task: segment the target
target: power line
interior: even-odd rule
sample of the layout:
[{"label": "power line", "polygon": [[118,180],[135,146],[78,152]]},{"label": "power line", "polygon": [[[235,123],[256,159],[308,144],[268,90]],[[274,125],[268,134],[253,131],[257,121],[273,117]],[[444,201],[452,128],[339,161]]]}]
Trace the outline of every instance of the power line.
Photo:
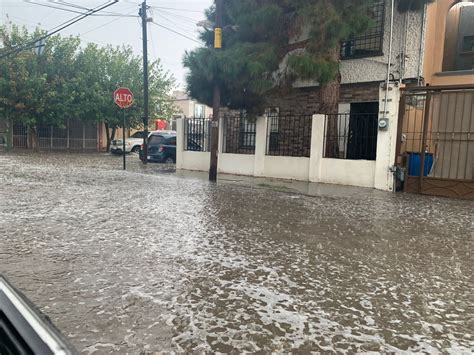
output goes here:
[{"label": "power line", "polygon": [[[36,5],[49,8],[55,9],[72,13],[83,14],[85,13],[82,11],[74,10],[66,8],[38,2],[34,2],[30,0],[25,0],[25,2]],[[98,14],[94,14],[90,16],[98,16],[127,17],[137,17],[136,15],[132,15],[126,16],[122,14],[116,13],[106,12],[108,13]],[[93,9],[89,9],[84,7],[78,7],[84,10],[90,11]]]},{"label": "power line", "polygon": [[198,13],[202,14],[202,11],[196,10],[185,9],[175,8],[165,7],[155,6],[151,6],[152,8],[168,10],[178,11],[187,12]]},{"label": "power line", "polygon": [[152,48],[155,59],[155,61],[158,57],[155,50],[155,45],[154,43],[152,31],[150,31],[150,37],[152,45]]},{"label": "power line", "polygon": [[163,15],[159,13],[158,12],[158,16],[159,16],[164,19],[168,22],[173,26],[178,29],[182,31],[186,34],[192,36],[195,34],[193,33],[192,33],[187,29],[181,26],[180,26],[173,21]]},{"label": "power line", "polygon": [[35,47],[36,43],[49,37],[72,25],[89,16],[95,13],[115,4],[120,0],[113,0],[113,1],[97,7],[79,16],[77,16],[62,24],[53,28],[51,32],[25,44],[9,51],[0,56],[0,59],[19,52],[23,50],[30,49]]},{"label": "power line", "polygon": [[198,21],[196,20],[185,16],[179,15],[169,11],[163,10],[161,10],[160,13],[164,13],[168,15],[176,18],[180,20],[186,21],[195,25],[200,21]]},{"label": "power line", "polygon": [[[125,17],[119,17],[112,20],[94,28],[85,32],[79,34],[79,36],[81,36],[89,33],[106,26],[110,24],[119,20],[123,19]],[[127,14],[130,14],[136,11],[135,9],[131,12]]]},{"label": "power line", "polygon": [[203,45],[203,43],[193,38],[176,31],[166,26],[159,24],[155,22],[150,22],[157,26],[168,30],[169,31],[174,33],[184,38],[186,38],[190,40],[199,44]]}]

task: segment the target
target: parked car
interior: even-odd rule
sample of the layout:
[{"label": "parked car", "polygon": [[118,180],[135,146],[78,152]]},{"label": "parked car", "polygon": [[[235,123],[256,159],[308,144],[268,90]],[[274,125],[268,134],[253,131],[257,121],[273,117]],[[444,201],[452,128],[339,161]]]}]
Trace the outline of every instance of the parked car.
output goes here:
[{"label": "parked car", "polygon": [[[149,136],[148,145],[148,152],[147,159],[149,162],[168,163],[176,163],[176,132],[171,131],[169,132],[154,132]],[[143,149],[140,154],[143,155]]]},{"label": "parked car", "polygon": [[[125,153],[139,153],[142,144],[145,132],[143,131],[137,131],[128,138],[125,139]],[[112,154],[122,154],[123,144],[121,139],[112,140],[110,150]]]}]

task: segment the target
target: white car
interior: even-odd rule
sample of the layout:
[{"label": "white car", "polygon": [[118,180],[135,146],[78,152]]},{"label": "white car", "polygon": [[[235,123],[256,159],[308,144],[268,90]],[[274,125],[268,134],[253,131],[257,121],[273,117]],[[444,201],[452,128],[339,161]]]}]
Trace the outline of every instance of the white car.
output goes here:
[{"label": "white car", "polygon": [[[141,147],[143,143],[144,131],[137,131],[128,138],[125,139],[125,153],[134,153],[139,154]],[[110,152],[113,154],[122,154],[122,147],[123,149],[122,139],[115,139],[117,140],[112,140],[110,148]],[[153,133],[170,133],[175,131],[149,131],[149,137]]]}]

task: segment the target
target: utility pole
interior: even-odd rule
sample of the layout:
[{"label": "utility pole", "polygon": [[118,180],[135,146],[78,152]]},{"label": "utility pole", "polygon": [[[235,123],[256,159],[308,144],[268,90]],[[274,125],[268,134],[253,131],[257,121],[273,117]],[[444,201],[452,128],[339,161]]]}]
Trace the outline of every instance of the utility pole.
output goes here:
[{"label": "utility pole", "polygon": [[148,131],[149,109],[149,97],[148,74],[148,67],[147,28],[148,17],[147,16],[147,9],[146,0],[144,0],[141,6],[140,14],[142,21],[142,27],[143,49],[143,64],[144,86],[144,112],[143,123],[144,127],[143,148],[142,162],[146,165],[148,158]]},{"label": "utility pole", "polygon": [[[216,182],[217,180],[218,154],[219,125],[221,93],[220,87],[216,79],[219,78],[214,78],[215,81],[213,95],[213,116],[211,124],[211,152],[209,176],[209,181]],[[222,31],[223,9],[223,0],[215,0],[216,6],[216,13],[214,33],[214,47],[217,52],[222,48]]]}]

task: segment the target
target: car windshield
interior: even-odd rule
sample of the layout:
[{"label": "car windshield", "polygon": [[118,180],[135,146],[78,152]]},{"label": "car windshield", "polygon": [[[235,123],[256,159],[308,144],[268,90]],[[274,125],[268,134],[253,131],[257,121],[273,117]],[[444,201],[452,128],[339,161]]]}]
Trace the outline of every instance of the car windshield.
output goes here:
[{"label": "car windshield", "polygon": [[167,145],[171,145],[175,146],[176,144],[176,138],[174,135],[173,137],[167,138],[166,143]]},{"label": "car windshield", "polygon": [[143,138],[144,134],[145,133],[141,131],[137,131],[139,132],[136,132],[129,137],[131,138]]},{"label": "car windshield", "polygon": [[149,143],[150,145],[154,145],[163,144],[165,140],[165,138],[163,136],[153,135],[149,138]]}]

